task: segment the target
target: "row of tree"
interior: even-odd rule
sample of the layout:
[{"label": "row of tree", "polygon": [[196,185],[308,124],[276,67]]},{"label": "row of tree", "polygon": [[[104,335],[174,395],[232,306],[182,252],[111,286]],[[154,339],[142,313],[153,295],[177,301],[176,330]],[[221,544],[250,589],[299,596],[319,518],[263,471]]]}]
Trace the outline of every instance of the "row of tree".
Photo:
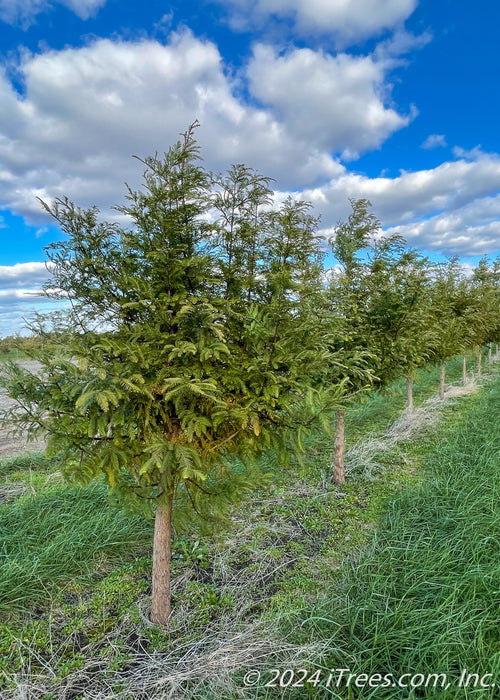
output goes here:
[{"label": "row of tree", "polygon": [[[402,376],[406,378],[408,411],[413,411],[413,380],[416,371],[430,363],[440,363],[439,398],[444,398],[447,359],[463,353],[463,381],[466,381],[466,353],[478,351],[477,373],[481,373],[482,348],[488,344],[490,361],[492,343],[498,342],[500,334],[500,259],[491,266],[485,258],[468,275],[456,258],[440,264],[434,263],[414,250],[409,249],[399,235],[382,235],[379,222],[369,211],[370,203],[366,200],[352,200],[352,212],[347,221],[338,225],[329,243],[339,266],[331,272],[328,312],[345,328],[336,337],[343,358],[351,358],[359,369],[360,352],[368,359],[370,388],[382,387]],[[343,462],[343,407],[337,411],[337,433],[335,455],[334,479],[338,484],[345,481]],[[359,385],[359,374],[353,374],[349,365],[346,375],[346,399]]]},{"label": "row of tree", "polygon": [[366,200],[352,201],[352,212],[347,221],[338,225],[329,243],[337,264],[326,270],[324,239],[317,235],[318,222],[309,204],[289,198],[275,207],[269,180],[240,164],[223,175],[209,174],[201,165],[192,127],[167,154],[145,159],[144,189],[127,191],[127,205],[117,208],[126,224],[102,221],[96,208],[82,210],[66,199],[43,205],[67,236],[47,249],[52,277],[44,292],[71,305],[52,325],[45,317],[31,324],[40,345],[34,354],[42,366],[36,375],[11,362],[2,381],[20,408],[3,417],[31,435],[43,433],[48,439],[48,454],[58,456],[67,479],[84,484],[95,478],[105,478],[112,496],[127,507],[155,516],[151,621],[165,625],[170,615],[170,565],[173,528],[205,525],[226,512],[229,505],[263,480],[258,459],[264,450],[276,449],[284,463],[316,424],[330,431],[332,412],[336,412],[334,481],[344,482],[343,457],[344,408],[355,395],[385,386],[401,375],[407,377],[410,409],[412,377],[417,369],[432,361],[446,362],[449,357],[500,339],[500,269],[483,260],[468,278],[456,260],[438,266],[407,247],[400,236],[384,236]]}]

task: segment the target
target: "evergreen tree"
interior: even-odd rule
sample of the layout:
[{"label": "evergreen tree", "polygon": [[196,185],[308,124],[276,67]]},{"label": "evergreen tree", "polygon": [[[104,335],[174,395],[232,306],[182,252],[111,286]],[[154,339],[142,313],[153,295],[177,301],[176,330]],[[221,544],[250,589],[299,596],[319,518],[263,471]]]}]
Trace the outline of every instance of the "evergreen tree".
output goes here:
[{"label": "evergreen tree", "polygon": [[369,314],[371,329],[371,342],[380,361],[378,372],[385,383],[401,375],[406,376],[407,398],[408,411],[413,411],[413,378],[416,370],[424,366],[431,357],[436,332],[430,323],[430,291],[431,285],[429,265],[427,259],[419,255],[417,251],[406,248],[404,240],[398,236],[390,240],[383,240],[376,246],[370,276],[373,291],[370,297]]},{"label": "evergreen tree", "polygon": [[128,190],[126,205],[117,209],[131,224],[127,227],[101,220],[97,208],[81,209],[66,199],[43,205],[68,237],[47,248],[53,278],[46,287],[47,296],[69,299],[72,307],[57,328],[56,341],[47,340],[36,354],[42,369],[37,376],[11,363],[4,384],[23,409],[8,416],[21,428],[48,436],[48,454],[60,457],[63,473],[69,480],[83,484],[104,477],[114,498],[129,507],[155,516],[151,621],[164,625],[170,616],[170,569],[172,529],[207,522],[224,513],[228,505],[260,481],[255,460],[266,449],[300,444],[306,428],[341,391],[335,386],[322,387],[319,381],[331,357],[316,319],[317,296],[321,291],[321,253],[315,234],[317,222],[306,203],[288,200],[277,210],[270,210],[269,181],[238,165],[225,176],[212,177],[202,168],[192,126],[164,157],[146,157],[143,190]]},{"label": "evergreen tree", "polygon": [[471,303],[474,310],[474,321],[471,325],[472,335],[472,342],[477,350],[477,374],[481,376],[482,366],[483,345],[498,341],[499,336],[500,296],[500,272],[498,262],[490,266],[486,258],[482,258],[474,270],[470,282],[470,289]]}]

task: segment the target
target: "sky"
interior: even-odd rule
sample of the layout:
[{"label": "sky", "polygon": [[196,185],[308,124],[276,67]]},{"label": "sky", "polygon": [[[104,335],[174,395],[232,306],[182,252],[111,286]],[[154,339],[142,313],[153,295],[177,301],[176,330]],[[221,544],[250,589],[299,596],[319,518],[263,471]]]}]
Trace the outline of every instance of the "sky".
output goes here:
[{"label": "sky", "polygon": [[22,331],[24,318],[51,305],[35,296],[46,276],[44,246],[63,237],[38,202],[66,195],[79,206],[97,205],[105,215],[112,216],[112,206],[123,202],[125,182],[140,187],[143,168],[133,157],[165,152],[195,119],[201,123],[197,133],[206,169],[224,172],[232,163],[243,163],[272,178],[279,197],[289,193],[312,202],[325,237],[349,212],[349,198],[368,197],[385,230],[402,234],[410,245],[438,261],[456,255],[466,264],[475,264],[481,256],[496,257],[500,252],[500,144],[498,130],[500,55],[498,40],[500,9],[494,0],[268,0],[0,0],[0,336]]}]

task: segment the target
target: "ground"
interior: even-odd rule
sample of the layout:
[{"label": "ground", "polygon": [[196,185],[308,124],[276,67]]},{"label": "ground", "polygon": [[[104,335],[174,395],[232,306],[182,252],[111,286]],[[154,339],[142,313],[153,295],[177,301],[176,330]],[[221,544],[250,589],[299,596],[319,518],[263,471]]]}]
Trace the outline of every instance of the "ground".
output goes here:
[{"label": "ground", "polygon": [[[44,443],[41,439],[35,442],[27,442],[26,437],[12,435],[9,427],[0,426],[0,459],[10,456],[31,452],[43,451]],[[14,405],[14,401],[7,396],[4,390],[0,387],[0,412],[5,409]],[[38,362],[31,360],[20,360],[19,364],[31,371],[35,371],[39,366]]]}]

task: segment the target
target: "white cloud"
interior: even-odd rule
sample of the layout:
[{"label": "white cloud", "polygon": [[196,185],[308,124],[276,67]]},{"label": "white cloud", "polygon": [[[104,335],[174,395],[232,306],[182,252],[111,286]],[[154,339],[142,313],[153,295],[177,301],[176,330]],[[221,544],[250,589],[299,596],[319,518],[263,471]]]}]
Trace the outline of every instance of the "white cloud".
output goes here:
[{"label": "white cloud", "polygon": [[440,134],[433,134],[429,135],[421,145],[421,148],[426,149],[433,149],[437,147],[446,147],[447,145],[446,139],[444,135]]},{"label": "white cloud", "polygon": [[[24,56],[17,70],[25,91],[22,97],[14,88],[6,71],[0,75],[0,198],[4,206],[42,227],[46,224],[35,195],[48,199],[66,194],[80,205],[96,204],[104,209],[123,200],[124,180],[135,186],[141,181],[141,166],[130,157],[133,153],[143,156],[168,148],[196,117],[202,124],[198,134],[207,169],[225,169],[230,163],[243,162],[276,179],[280,189],[300,192],[300,196],[313,201],[326,229],[348,213],[348,197],[368,197],[386,228],[398,225],[415,244],[452,253],[485,247],[485,253],[500,247],[495,221],[500,217],[491,201],[500,191],[500,157],[475,150],[454,149],[456,159],[431,170],[401,173],[399,177],[372,178],[348,171],[335,157],[335,152],[347,156],[379,146],[389,134],[407,124],[410,117],[399,114],[391,104],[387,73],[396,50],[387,43],[371,56],[332,55],[300,48],[279,56],[270,46],[257,45],[246,74],[229,75],[216,46],[185,32],[171,34],[166,46],[154,41],[134,42],[99,40],[85,47]],[[435,226],[453,214],[460,218],[453,221],[450,236],[444,238]],[[251,97],[250,104],[240,96],[246,89]],[[479,200],[482,214],[470,207]]]},{"label": "white cloud", "polygon": [[28,263],[20,263],[9,266],[4,266],[0,265],[0,293],[3,294],[9,289],[24,290],[29,289],[31,290],[39,288],[41,284],[47,281],[50,277],[50,273],[45,263],[41,262],[32,262]]},{"label": "white cloud", "polygon": [[326,230],[334,225],[338,219],[347,216],[349,209],[347,199],[364,197],[372,201],[374,212],[388,230],[400,232],[413,245],[424,250],[439,250],[447,254],[473,255],[494,253],[500,249],[500,157],[495,154],[482,154],[473,161],[459,160],[444,163],[433,169],[401,174],[398,178],[381,177],[372,178],[348,172],[321,187],[307,190],[301,195],[314,203],[318,211],[322,212],[322,220]]},{"label": "white cloud", "polygon": [[43,283],[49,280],[50,274],[45,264],[40,262],[31,262],[6,266],[0,266],[0,337],[14,334],[25,329],[27,320],[36,312],[43,312],[52,309],[61,308],[61,302],[56,302],[41,295],[40,290]]},{"label": "white cloud", "polygon": [[269,110],[246,106],[235,96],[236,86],[226,74],[217,48],[211,42],[198,40],[189,32],[171,35],[168,46],[153,41],[131,42],[98,41],[86,47],[25,56],[18,70],[24,82],[25,96],[18,96],[5,73],[0,78],[0,157],[3,171],[0,175],[0,196],[8,207],[42,224],[35,195],[46,199],[65,194],[83,204],[108,205],[122,200],[124,180],[137,185],[142,168],[131,157],[133,153],[143,156],[167,148],[197,117],[202,125],[198,135],[208,167],[221,170],[232,162],[243,162],[279,179],[286,186],[299,186],[343,172],[342,166],[326,151],[306,138],[299,138]]},{"label": "white cloud", "polygon": [[105,4],[106,0],[2,0],[0,7],[0,20],[10,24],[19,24],[25,28],[30,25],[38,14],[49,11],[54,3],[63,5],[84,20],[96,14],[97,10]]},{"label": "white cloud", "polygon": [[475,160],[484,156],[485,154],[480,145],[468,150],[458,146],[453,147],[453,155],[457,158],[462,158],[468,160]]},{"label": "white cloud", "polygon": [[347,46],[370,37],[379,35],[384,31],[401,25],[413,12],[419,0],[256,0],[251,4],[246,0],[217,0],[229,9],[231,26],[235,29],[246,30],[255,26],[262,28],[273,17],[280,19],[291,18],[298,33],[327,35],[335,40],[337,46]]},{"label": "white cloud", "polygon": [[441,212],[424,220],[390,228],[390,232],[397,231],[415,246],[420,247],[424,244],[427,250],[438,251],[442,250],[459,255],[483,255],[491,253],[497,253],[500,247],[500,194],[489,197],[481,197],[453,211]]},{"label": "white cloud", "polygon": [[361,152],[378,147],[395,131],[409,124],[410,117],[401,115],[384,103],[390,93],[384,77],[391,62],[374,60],[373,56],[352,56],[345,54],[333,55],[308,49],[296,49],[282,56],[278,55],[272,47],[264,45],[256,45],[248,70],[252,93],[264,104],[272,107],[274,113],[287,127],[293,135],[324,151],[340,153],[347,159],[355,158]]}]

